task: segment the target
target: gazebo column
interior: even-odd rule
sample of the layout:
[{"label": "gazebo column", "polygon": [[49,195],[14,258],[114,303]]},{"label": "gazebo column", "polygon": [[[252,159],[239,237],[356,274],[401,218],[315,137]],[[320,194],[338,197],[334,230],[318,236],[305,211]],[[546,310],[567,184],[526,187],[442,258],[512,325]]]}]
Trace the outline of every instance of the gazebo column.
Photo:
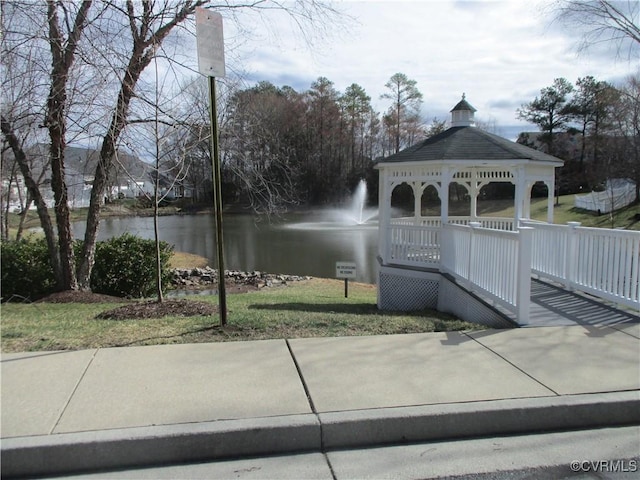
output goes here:
[{"label": "gazebo column", "polygon": [[379,223],[378,234],[378,245],[379,243],[378,254],[382,259],[383,263],[387,263],[387,256],[388,248],[387,246],[391,221],[391,197],[394,186],[388,181],[386,170],[382,170],[379,179],[379,210],[378,219]]},{"label": "gazebo column", "polygon": [[[478,196],[477,188],[471,188],[470,197],[471,201],[470,206],[470,214],[471,220],[469,221],[476,221],[478,216],[477,213],[477,194]],[[474,180],[473,184],[477,183]]]},{"label": "gazebo column", "polygon": [[550,180],[544,182],[548,189],[547,196],[547,223],[553,223],[554,213],[554,202],[555,182],[555,178],[551,178]]},{"label": "gazebo column", "polygon": [[523,210],[522,214],[523,218],[530,219],[531,217],[531,193],[534,182],[530,181],[526,185],[524,194],[525,194],[523,205]]},{"label": "gazebo column", "polygon": [[470,202],[470,221],[478,221],[477,203],[477,199],[481,189],[484,185],[486,184],[478,180],[478,174],[477,170],[473,170],[473,179],[468,183],[469,188]]},{"label": "gazebo column", "polygon": [[441,224],[444,225],[448,223],[449,211],[449,186],[453,176],[453,172],[447,167],[442,167],[442,176],[438,193],[441,201]]},{"label": "gazebo column", "polygon": [[522,218],[524,209],[523,207],[525,195],[526,188],[524,174],[525,173],[522,167],[518,167],[515,172],[514,179],[515,183],[514,218],[514,230],[517,230],[519,226],[519,219]]},{"label": "gazebo column", "polygon": [[422,186],[422,182],[418,181],[414,181],[416,182],[412,182],[412,186],[414,197],[414,224],[418,227],[421,223],[421,219],[422,215],[421,208]]}]

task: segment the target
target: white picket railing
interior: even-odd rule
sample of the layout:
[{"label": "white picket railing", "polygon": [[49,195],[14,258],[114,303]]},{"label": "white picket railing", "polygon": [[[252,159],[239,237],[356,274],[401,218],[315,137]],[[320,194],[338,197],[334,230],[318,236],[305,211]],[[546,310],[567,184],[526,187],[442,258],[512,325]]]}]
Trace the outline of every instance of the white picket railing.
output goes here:
[{"label": "white picket railing", "polygon": [[[514,230],[514,219],[501,217],[478,217],[474,219],[467,216],[450,216],[447,223],[459,225],[467,225],[471,222],[479,222],[483,228],[512,231]],[[398,225],[432,227],[438,227],[442,226],[440,217],[420,217],[417,219],[413,217],[397,217],[391,219],[391,225]]]},{"label": "white picket railing", "polygon": [[520,222],[525,226],[535,227],[532,251],[532,273],[561,283],[571,290],[579,290],[624,305],[640,310],[640,232],[630,231],[580,227],[578,222],[569,222],[569,226]]},{"label": "white picket railing", "polygon": [[404,225],[391,225],[387,232],[389,236],[387,242],[388,251],[385,259],[390,263],[401,265],[414,266],[419,266],[431,268],[437,268],[440,263],[440,227],[427,227]]},{"label": "white picket railing", "polygon": [[531,239],[532,229],[524,228],[517,232],[482,228],[479,223],[473,222],[468,226],[454,225],[444,225],[442,237],[441,271],[451,275],[470,291],[481,293],[515,314],[520,324],[527,324],[529,317],[531,270]]}]

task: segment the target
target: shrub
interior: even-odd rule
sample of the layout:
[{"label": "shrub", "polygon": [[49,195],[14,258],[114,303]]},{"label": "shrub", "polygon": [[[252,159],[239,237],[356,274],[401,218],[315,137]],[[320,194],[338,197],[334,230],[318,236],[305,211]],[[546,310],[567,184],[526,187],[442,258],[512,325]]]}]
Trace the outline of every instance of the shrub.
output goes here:
[{"label": "shrub", "polygon": [[28,237],[19,241],[7,241],[2,243],[1,256],[1,293],[3,302],[16,296],[33,299],[50,293],[55,290],[55,277],[50,262],[48,249],[44,238],[36,238]]},{"label": "shrub", "polygon": [[[95,260],[91,278],[92,292],[124,297],[146,297],[156,293],[156,270],[155,241],[138,238],[128,233],[105,241],[97,242]],[[28,237],[22,240],[3,242],[1,252],[1,300],[6,301],[15,296],[32,299],[38,298],[54,292],[56,287],[54,273],[50,261],[45,239]],[[160,242],[162,281],[164,291],[169,284],[171,275],[169,263],[173,248],[165,242]],[[77,241],[74,246],[77,259],[83,242]]]},{"label": "shrub", "polygon": [[[155,241],[142,239],[130,234],[125,234],[102,242],[98,242],[96,246],[95,262],[91,278],[91,288],[92,292],[125,297],[145,297],[153,295],[156,291],[156,268]],[[165,242],[160,242],[162,279],[163,289],[168,285],[171,275],[168,265],[173,248]]]}]

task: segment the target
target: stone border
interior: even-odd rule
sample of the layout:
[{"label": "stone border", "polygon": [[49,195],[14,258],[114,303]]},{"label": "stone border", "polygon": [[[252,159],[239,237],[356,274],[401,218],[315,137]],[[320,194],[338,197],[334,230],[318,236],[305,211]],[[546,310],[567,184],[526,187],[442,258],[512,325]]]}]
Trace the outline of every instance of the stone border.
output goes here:
[{"label": "stone border", "polygon": [[[275,274],[258,271],[247,272],[234,270],[225,270],[225,280],[227,284],[238,286],[249,286],[257,288],[286,285],[287,283],[312,279],[314,277],[282,274]],[[173,275],[171,281],[172,287],[176,289],[189,289],[210,288],[218,283],[218,271],[208,266],[203,268],[183,269],[173,269]]]}]

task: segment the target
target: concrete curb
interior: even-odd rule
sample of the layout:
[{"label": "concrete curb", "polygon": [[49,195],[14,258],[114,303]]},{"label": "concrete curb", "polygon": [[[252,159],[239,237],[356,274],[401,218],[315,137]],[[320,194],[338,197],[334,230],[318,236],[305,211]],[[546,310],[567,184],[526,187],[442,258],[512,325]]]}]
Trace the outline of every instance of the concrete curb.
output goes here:
[{"label": "concrete curb", "polygon": [[514,399],[466,403],[407,407],[319,414],[323,437],[323,444],[325,449],[355,448],[376,445],[423,442],[496,435],[532,433],[640,424],[640,391]]},{"label": "concrete curb", "polygon": [[1,455],[1,478],[66,474],[77,472],[188,462],[195,462],[220,458],[267,455],[287,452],[317,450],[321,445],[320,428],[317,417],[312,414],[209,422],[59,434],[43,436],[8,438],[2,440]]},{"label": "concrete curb", "polygon": [[2,477],[66,474],[74,472],[211,460],[225,458],[361,447],[496,435],[519,434],[640,424],[640,393],[636,391],[489,401],[455,404],[434,405],[259,418],[62,434],[2,439]]}]

